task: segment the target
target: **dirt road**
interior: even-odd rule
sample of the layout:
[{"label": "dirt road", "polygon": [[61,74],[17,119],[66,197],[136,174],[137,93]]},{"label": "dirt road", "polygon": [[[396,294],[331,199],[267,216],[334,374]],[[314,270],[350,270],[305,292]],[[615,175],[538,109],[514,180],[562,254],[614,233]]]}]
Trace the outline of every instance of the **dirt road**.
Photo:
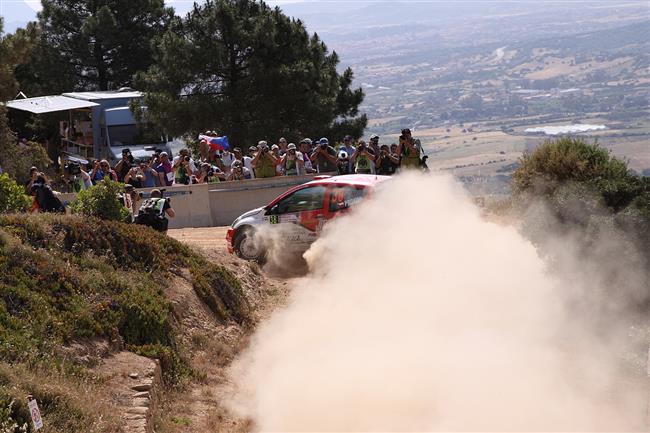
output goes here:
[{"label": "dirt road", "polygon": [[227,246],[225,238],[228,226],[222,227],[194,228],[174,229],[168,230],[168,235],[180,241],[203,249],[207,251],[219,249],[226,253]]},{"label": "dirt road", "polygon": [[180,324],[181,334],[179,338],[184,341],[189,349],[187,354],[193,369],[198,373],[198,377],[182,389],[167,391],[155,416],[155,432],[163,433],[248,433],[252,427],[249,421],[235,416],[225,408],[223,402],[229,398],[227,368],[234,357],[246,346],[248,337],[258,323],[269,317],[271,313],[285,304],[292,284],[291,280],[270,276],[262,271],[257,264],[244,261],[228,252],[225,238],[228,227],[213,227],[209,228],[191,228],[168,230],[169,236],[199,250],[211,261],[224,267],[234,274],[240,282],[250,305],[253,322],[252,327],[247,329],[222,323],[210,316],[210,312],[197,297],[191,285],[178,278],[167,293],[174,306],[175,315]]}]

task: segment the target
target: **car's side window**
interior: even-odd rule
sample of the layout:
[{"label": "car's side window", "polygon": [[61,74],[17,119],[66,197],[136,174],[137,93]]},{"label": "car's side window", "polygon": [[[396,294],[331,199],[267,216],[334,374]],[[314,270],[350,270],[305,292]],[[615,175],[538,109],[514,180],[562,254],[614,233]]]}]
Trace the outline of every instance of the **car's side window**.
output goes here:
[{"label": "car's side window", "polygon": [[365,188],[359,188],[348,185],[334,185],[330,193],[329,204],[329,211],[334,212],[351,207],[357,203],[362,199],[366,192]]},{"label": "car's side window", "polygon": [[277,203],[277,211],[274,213],[281,214],[322,209],[326,190],[325,186],[314,186],[301,189],[286,197]]}]

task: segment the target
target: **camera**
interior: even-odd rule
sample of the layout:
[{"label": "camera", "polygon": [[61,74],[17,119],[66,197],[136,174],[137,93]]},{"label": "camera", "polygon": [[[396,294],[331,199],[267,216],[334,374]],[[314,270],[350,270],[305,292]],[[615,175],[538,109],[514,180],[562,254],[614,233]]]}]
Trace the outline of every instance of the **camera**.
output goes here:
[{"label": "camera", "polygon": [[358,147],[358,151],[365,151],[366,149],[366,145],[364,144],[360,144]]},{"label": "camera", "polygon": [[184,159],[185,162],[190,162],[190,158],[189,156],[185,156]]},{"label": "camera", "polygon": [[79,164],[80,163],[72,162],[68,162],[64,167],[65,172],[69,174],[70,175],[77,176],[81,174],[81,168]]}]

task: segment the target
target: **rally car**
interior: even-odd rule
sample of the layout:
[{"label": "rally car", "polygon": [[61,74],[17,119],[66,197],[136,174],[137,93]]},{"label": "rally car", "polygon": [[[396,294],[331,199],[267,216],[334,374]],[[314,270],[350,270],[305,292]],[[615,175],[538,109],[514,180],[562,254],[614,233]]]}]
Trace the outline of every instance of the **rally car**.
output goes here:
[{"label": "rally car", "polygon": [[358,175],[328,176],[317,176],[313,181],[294,187],[281,195],[267,205],[247,212],[237,218],[229,229],[226,236],[229,252],[234,253],[243,259],[264,262],[269,248],[278,247],[287,252],[305,252],[318,237],[326,221],[344,214],[378,184],[391,178],[387,176],[368,175],[356,174]]}]

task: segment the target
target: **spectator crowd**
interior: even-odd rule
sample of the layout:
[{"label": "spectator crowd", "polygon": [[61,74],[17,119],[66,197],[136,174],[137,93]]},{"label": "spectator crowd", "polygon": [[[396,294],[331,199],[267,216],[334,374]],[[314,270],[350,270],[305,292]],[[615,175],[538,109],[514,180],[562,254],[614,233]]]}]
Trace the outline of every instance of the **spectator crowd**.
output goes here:
[{"label": "spectator crowd", "polygon": [[[204,139],[199,142],[197,155],[194,159],[188,149],[181,149],[176,156],[170,156],[166,151],[157,150],[149,157],[136,160],[129,149],[124,149],[118,162],[112,166],[106,158],[87,165],[71,159],[65,164],[63,178],[68,190],[76,192],[89,188],[105,179],[122,182],[136,188],[164,188],[169,186],[220,182],[280,176],[291,176],[317,173],[340,174],[364,174],[391,175],[405,168],[426,169],[426,161],[419,140],[413,138],[409,129],[403,129],[398,143],[382,144],[378,135],[372,135],[367,143],[363,140],[355,140],[350,136],[345,136],[338,144],[333,144],[325,137],[315,140],[305,138],[294,144],[281,137],[275,145],[263,140],[247,148],[236,147],[231,150],[217,150]],[[200,137],[217,137],[216,132],[208,131]]]}]

